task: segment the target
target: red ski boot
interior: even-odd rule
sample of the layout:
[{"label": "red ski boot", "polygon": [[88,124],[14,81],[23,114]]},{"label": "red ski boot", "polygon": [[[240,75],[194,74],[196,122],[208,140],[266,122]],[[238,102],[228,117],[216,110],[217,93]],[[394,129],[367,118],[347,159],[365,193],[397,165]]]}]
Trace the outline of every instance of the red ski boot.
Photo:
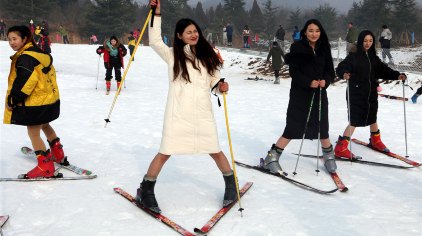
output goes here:
[{"label": "red ski boot", "polygon": [[67,161],[65,157],[63,149],[63,145],[60,142],[60,137],[59,139],[58,137],[51,141],[51,142],[47,140],[51,149],[52,155],[54,157],[54,161],[60,164],[65,164]]},{"label": "red ski boot", "polygon": [[111,86],[111,82],[110,81],[106,81],[106,93],[108,94],[110,91]]},{"label": "red ski boot", "polygon": [[55,172],[54,161],[52,156],[49,150],[45,151],[47,152],[41,151],[35,151],[35,153],[37,157],[38,165],[30,171],[25,175],[25,178],[30,178],[47,177],[45,178],[53,177]]},{"label": "red ski boot", "polygon": [[385,146],[381,140],[380,133],[379,129],[377,132],[371,132],[371,136],[369,140],[369,144],[375,149],[382,152],[390,152],[390,150]]},{"label": "red ski boot", "polygon": [[337,143],[334,150],[335,156],[338,157],[346,158],[350,159],[356,155],[352,154],[348,147],[350,140],[350,138],[345,136],[339,136]]}]

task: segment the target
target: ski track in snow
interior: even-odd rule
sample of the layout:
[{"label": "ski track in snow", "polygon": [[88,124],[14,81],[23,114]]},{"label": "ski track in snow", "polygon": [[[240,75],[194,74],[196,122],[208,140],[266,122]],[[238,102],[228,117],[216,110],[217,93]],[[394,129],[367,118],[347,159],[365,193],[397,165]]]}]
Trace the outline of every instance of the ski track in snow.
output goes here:
[{"label": "ski track in snow", "polygon": [[[62,102],[60,118],[52,123],[62,141],[66,155],[73,164],[93,171],[99,177],[95,180],[36,182],[0,182],[0,215],[10,214],[10,219],[3,228],[5,235],[102,235],[178,235],[129,203],[113,191],[113,187],[120,187],[133,195],[159,147],[168,86],[167,65],[148,47],[139,47],[126,78],[126,86],[118,97],[108,125],[104,127],[116,90],[115,80],[110,95],[105,96],[104,68],[102,59],[98,61],[94,45],[69,45],[53,44],[52,48]],[[240,167],[236,168],[241,187],[247,180],[255,183],[241,201],[244,210],[241,218],[237,204],[216,226],[208,235],[318,235],[422,235],[422,180],[420,168],[402,170],[342,162],[338,162],[338,172],[349,192],[320,195],[299,188],[278,178]],[[275,85],[270,81],[246,81],[253,69],[246,65],[253,56],[222,49],[226,65],[221,74],[231,84],[227,100],[235,160],[256,165],[283,132],[287,107],[289,99],[290,79],[282,79],[280,85]],[[164,214],[190,231],[203,225],[221,206],[224,189],[223,179],[213,161],[206,155],[172,156],[164,167],[156,186],[156,197]],[[21,147],[31,145],[24,126],[0,125],[0,177],[14,177],[33,168],[36,162],[19,153]],[[378,119],[383,141],[394,152],[405,156],[403,102],[379,97]],[[338,83],[328,88],[331,142],[334,144],[347,125],[347,113],[345,97],[346,84]],[[406,103],[407,121],[408,155],[415,161],[422,162],[420,135],[421,129],[422,101],[420,97],[418,104]],[[321,172],[316,176],[316,159],[300,158],[296,179],[322,189],[332,189],[334,185],[320,161]],[[0,95],[5,96],[10,63],[9,56],[14,53],[5,41],[0,41]],[[217,106],[216,99],[212,96],[219,133],[221,147],[230,160],[230,154],[225,125],[224,109]],[[297,158],[290,153],[299,151],[300,140],[293,140],[282,155],[281,164],[291,177]],[[368,160],[397,164],[406,164],[361,146],[353,145],[353,151]],[[402,96],[402,84],[382,84],[384,94]],[[408,62],[412,60],[406,50],[393,50],[394,60]],[[302,153],[316,154],[317,141],[305,140]],[[369,135],[369,127],[356,129],[354,137],[366,141]],[[420,86],[421,76],[417,74],[408,74],[409,83],[415,89]],[[406,96],[410,97],[415,92],[405,87]],[[96,91],[98,62],[100,73]],[[66,170],[62,170],[63,175],[74,175]],[[0,110],[4,111],[4,103],[0,103]],[[126,67],[129,56],[124,59]]]}]

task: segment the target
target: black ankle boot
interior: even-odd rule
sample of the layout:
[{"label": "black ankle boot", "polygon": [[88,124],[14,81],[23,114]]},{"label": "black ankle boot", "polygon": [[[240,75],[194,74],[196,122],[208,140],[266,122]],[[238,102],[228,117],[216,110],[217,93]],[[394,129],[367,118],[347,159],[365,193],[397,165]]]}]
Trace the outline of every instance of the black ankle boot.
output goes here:
[{"label": "black ankle boot", "polygon": [[237,193],[235,179],[233,172],[232,174],[227,176],[223,176],[225,183],[225,192],[224,196],[223,205],[225,207],[236,201],[237,197]]},{"label": "black ankle boot", "polygon": [[142,183],[140,184],[140,188],[137,189],[137,195],[135,200],[146,208],[154,212],[155,213],[161,213],[161,209],[159,207],[155,197],[154,189],[156,181],[151,181],[143,179]]}]

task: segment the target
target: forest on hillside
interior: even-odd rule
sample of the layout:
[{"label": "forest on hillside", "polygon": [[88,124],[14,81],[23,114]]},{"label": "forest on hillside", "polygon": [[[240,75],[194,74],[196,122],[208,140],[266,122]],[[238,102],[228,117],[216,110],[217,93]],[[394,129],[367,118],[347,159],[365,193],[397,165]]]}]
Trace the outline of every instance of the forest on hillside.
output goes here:
[{"label": "forest on hillside", "polygon": [[[272,40],[279,25],[283,26],[286,30],[286,39],[289,39],[294,26],[301,28],[305,21],[311,18],[315,18],[320,20],[331,39],[345,38],[347,23],[351,21],[359,29],[370,29],[378,36],[382,25],[387,24],[393,32],[393,45],[409,45],[410,33],[414,31],[417,42],[422,42],[422,7],[418,6],[414,0],[367,0],[355,1],[352,7],[347,13],[343,14],[328,4],[324,4],[312,9],[289,9],[274,6],[274,0],[266,0],[261,6],[254,0],[251,9],[245,9],[246,0],[222,0],[217,6],[205,9],[200,1],[193,7],[188,4],[190,0],[161,0],[163,23],[163,35],[167,35],[171,40],[175,23],[178,19],[187,17],[195,20],[201,27],[205,34],[213,33],[213,41],[220,43],[223,26],[230,22],[234,27],[234,42],[240,41],[241,30],[247,24],[254,35],[259,35],[260,39]],[[120,37],[125,41],[128,33],[143,26],[149,11],[149,5],[139,4],[133,0],[0,0],[0,18],[6,23],[7,27],[18,24],[29,24],[31,18],[37,25],[46,20],[54,37],[59,25],[63,25],[67,30],[72,43],[88,43],[91,34],[96,34],[101,40],[112,35]]]}]

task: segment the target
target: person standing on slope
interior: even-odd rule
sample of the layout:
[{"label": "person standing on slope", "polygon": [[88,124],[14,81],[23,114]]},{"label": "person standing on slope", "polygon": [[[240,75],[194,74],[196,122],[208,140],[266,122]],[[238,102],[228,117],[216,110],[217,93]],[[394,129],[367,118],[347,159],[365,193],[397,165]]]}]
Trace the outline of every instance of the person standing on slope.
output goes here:
[{"label": "person standing on slope", "polygon": [[348,81],[349,85],[349,96],[350,100],[348,100],[350,117],[349,124],[343,132],[343,136],[339,136],[337,144],[335,148],[335,154],[337,157],[352,158],[354,157],[348,147],[352,135],[356,127],[361,127],[370,126],[370,144],[373,148],[383,152],[390,152],[381,140],[380,132],[377,121],[378,103],[378,96],[377,89],[379,79],[390,80],[405,80],[406,76],[397,71],[393,70],[383,63],[376,54],[374,36],[372,32],[368,30],[364,30],[359,34],[357,44],[357,50],[354,54],[352,51],[338,66],[336,71],[339,76]]},{"label": "person standing on slope", "polygon": [[212,47],[205,39],[200,28],[193,20],[185,18],[181,19],[176,23],[174,37],[173,47],[169,48],[163,41],[161,35],[161,29],[160,0],[150,0],[151,6],[156,6],[154,26],[149,28],[149,42],[154,51],[167,63],[169,74],[169,90],[165,115],[163,132],[160,149],[150,164],[149,168],[137,192],[136,200],[145,207],[157,213],[161,212],[155,197],[154,189],[158,175],[166,161],[174,154],[209,154],[213,159],[222,173],[226,185],[223,204],[225,207],[237,199],[237,194],[234,174],[226,157],[219,146],[217,128],[212,109],[210,90],[217,89],[221,92],[228,92],[228,83],[220,81],[219,68],[223,65]]},{"label": "person standing on slope", "polygon": [[275,77],[274,84],[279,84],[280,82],[279,76],[279,72],[281,69],[283,61],[284,55],[284,53],[282,49],[277,42],[278,41],[274,41],[267,57],[267,61],[268,63],[271,57],[272,59],[272,67],[274,71]]},{"label": "person standing on slope", "polygon": [[[8,83],[4,116],[4,123],[26,126],[31,143],[37,157],[38,165],[24,176],[26,178],[53,177],[55,171],[54,162],[63,163],[67,161],[64,154],[60,140],[57,136],[55,131],[49,123],[57,119],[60,113],[60,101],[54,66],[52,64],[53,60],[50,54],[43,51],[39,48],[33,39],[30,29],[26,26],[14,26],[8,29],[7,35],[10,47],[16,52],[11,58],[12,60]],[[44,133],[51,149],[47,149],[43,141],[40,136],[40,130]],[[48,77],[45,73],[49,73]]]},{"label": "person standing on slope", "polygon": [[121,87],[120,86],[121,78],[121,68],[125,68],[124,67],[123,57],[127,54],[127,50],[124,45],[119,43],[119,41],[116,36],[112,35],[110,39],[105,41],[103,45],[97,48],[96,52],[99,54],[104,53],[104,65],[106,69],[106,73],[105,77],[107,94],[110,90],[111,86],[112,72],[114,68],[115,78],[117,84],[117,88]]},{"label": "person standing on slope", "polygon": [[[273,173],[277,173],[284,174],[279,163],[279,159],[283,151],[292,139],[302,139],[304,134],[304,139],[316,139],[320,138],[324,162],[326,168],[328,172],[335,172],[337,168],[332,146],[329,138],[328,101],[326,89],[333,81],[335,76],[330,46],[326,32],[319,21],[315,19],[312,19],[307,21],[300,33],[302,39],[293,43],[290,48],[290,52],[285,56],[286,62],[289,66],[289,72],[291,76],[291,82],[290,97],[287,112],[286,125],[283,133],[275,144],[273,144],[264,160],[261,161],[261,166]],[[320,112],[321,112],[321,122],[318,121]],[[321,102],[321,107],[317,106]]]}]

